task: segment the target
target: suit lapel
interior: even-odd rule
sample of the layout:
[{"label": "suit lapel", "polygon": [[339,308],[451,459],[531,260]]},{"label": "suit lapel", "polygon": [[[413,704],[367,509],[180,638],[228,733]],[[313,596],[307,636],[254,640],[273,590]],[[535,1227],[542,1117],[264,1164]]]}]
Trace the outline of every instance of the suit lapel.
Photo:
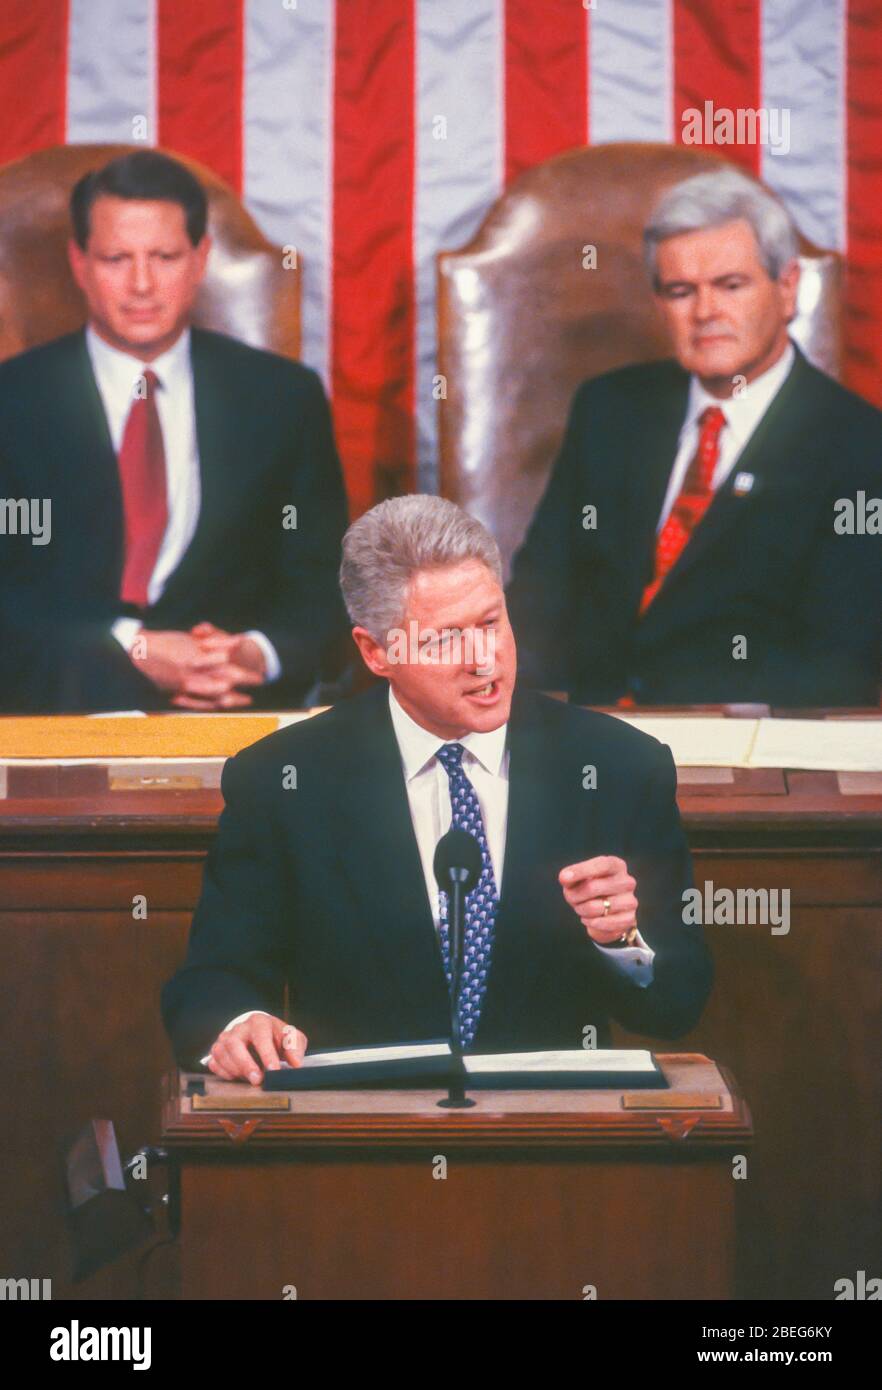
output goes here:
[{"label": "suit lapel", "polygon": [[106,475],[106,481],[118,482],[118,471],[115,466],[115,455],[106,416],[86,343],[85,330],[75,335],[72,345],[75,362],[75,373],[74,388],[71,394],[71,402],[74,407],[74,424],[90,434],[100,448],[99,461],[103,466],[102,470]]},{"label": "suit lapel", "polygon": [[58,479],[57,497],[68,496],[72,485],[76,490],[70,515],[75,515],[79,507],[77,496],[83,499],[89,516],[83,518],[84,533],[101,535],[101,544],[83,546],[81,554],[83,569],[101,576],[103,588],[109,585],[118,594],[123,564],[123,510],[118,464],[102,400],[92,367],[84,330],[72,336],[70,366],[62,369],[56,401],[71,453],[65,455],[65,474]]},{"label": "suit lapel", "polygon": [[542,713],[542,699],[516,689],[509,726],[509,800],[502,888],[497,914],[494,944],[487,989],[475,1043],[489,1036],[509,1033],[519,1012],[544,969],[560,891],[556,876],[565,863],[572,789],[560,773],[554,742]]},{"label": "suit lapel", "polygon": [[673,375],[673,385],[667,371],[657,378],[655,391],[651,392],[635,413],[633,434],[622,443],[623,464],[627,464],[629,483],[626,495],[626,513],[620,534],[626,538],[621,554],[632,587],[639,593],[649,580],[654,559],[657,525],[678,447],[680,433],[687,409],[689,377],[672,364],[663,364]]},{"label": "suit lapel", "polygon": [[374,950],[384,963],[383,975],[419,1012],[421,1037],[447,1036],[449,1029],[449,1006],[440,948],[429,904],[420,856],[411,818],[401,758],[388,707],[386,684],[363,697],[364,722],[358,721],[355,747],[344,755],[348,764],[341,779],[346,799],[341,809],[340,866],[361,908],[356,930],[370,936]]},{"label": "suit lapel", "polygon": [[178,566],[169,577],[161,601],[173,600],[178,588],[190,595],[199,590],[205,566],[203,557],[212,555],[218,526],[235,511],[237,490],[248,484],[247,452],[237,427],[237,413],[229,407],[231,393],[238,384],[230,381],[229,376],[213,347],[210,335],[191,329],[191,358],[193,377],[193,391],[200,484],[199,516],[193,537]]}]

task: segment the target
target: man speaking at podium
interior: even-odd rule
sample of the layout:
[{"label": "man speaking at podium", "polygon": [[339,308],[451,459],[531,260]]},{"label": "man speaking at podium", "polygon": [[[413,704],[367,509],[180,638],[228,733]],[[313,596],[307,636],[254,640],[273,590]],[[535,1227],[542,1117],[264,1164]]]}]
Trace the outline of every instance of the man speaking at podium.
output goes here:
[{"label": "man speaking at podium", "polygon": [[692,884],[689,856],[675,801],[676,773],[668,748],[624,723],[517,687],[515,643],[505,607],[498,548],[484,527],[447,500],[417,494],[381,503],[355,522],[344,537],[341,585],[361,657],[383,685],[256,743],[226,763],[222,786],[226,803],[193,922],[186,963],[163,990],[163,1015],[179,1061],[186,1068],[203,1062],[218,1077],[260,1083],[264,1069],[301,1061],[306,1050],[416,1042],[449,1034],[447,904],[432,875],[435,846],[451,825],[474,834],[481,851],[481,878],[466,899],[460,1015],[465,1050],[488,1052],[608,1046],[610,1018],[635,1032],[671,1039],[695,1025],[709,992],[712,968],[700,930],[682,920],[682,894]]}]

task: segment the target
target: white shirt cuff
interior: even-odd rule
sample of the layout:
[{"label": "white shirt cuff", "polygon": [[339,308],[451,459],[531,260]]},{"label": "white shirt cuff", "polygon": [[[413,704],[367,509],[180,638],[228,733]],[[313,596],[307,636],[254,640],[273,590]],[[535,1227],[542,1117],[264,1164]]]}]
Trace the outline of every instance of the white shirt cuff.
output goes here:
[{"label": "white shirt cuff", "polygon": [[640,987],[647,987],[653,980],[653,964],[655,952],[646,944],[638,930],[634,945],[626,947],[605,947],[596,942],[593,944],[614,964]]},{"label": "white shirt cuff", "polygon": [[260,648],[264,656],[266,668],[265,683],[269,683],[278,679],[282,671],[281,663],[275,648],[268,638],[261,632],[257,630],[249,630],[244,635],[254,641]]},{"label": "white shirt cuff", "polygon": [[112,635],[128,654],[137,636],[141,632],[143,625],[139,619],[128,617],[120,617],[113,622],[111,629]]},{"label": "white shirt cuff", "polygon": [[[238,1024],[254,1014],[261,1013],[270,1016],[267,1011],[259,1010],[249,1010],[233,1018],[225,1027],[222,1032],[228,1031]],[[204,1057],[200,1059],[201,1065],[207,1065],[210,1057],[210,1053]]]}]

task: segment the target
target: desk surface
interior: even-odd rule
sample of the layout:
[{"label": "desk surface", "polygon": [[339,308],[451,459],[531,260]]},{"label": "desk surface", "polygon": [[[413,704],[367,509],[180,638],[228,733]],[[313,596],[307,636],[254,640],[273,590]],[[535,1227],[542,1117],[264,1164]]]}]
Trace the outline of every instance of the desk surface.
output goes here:
[{"label": "desk surface", "polygon": [[[173,1072],[166,1078],[162,1141],[171,1148],[229,1149],[242,1144],[263,1149],[287,1145],[356,1146],[449,1141],[496,1146],[604,1146],[637,1142],[661,1147],[688,1139],[690,1148],[746,1141],[753,1134],[749,1112],[731,1077],[703,1054],[659,1054],[656,1059],[670,1084],[669,1090],[614,1089],[544,1090],[489,1090],[468,1092],[476,1106],[465,1110],[445,1110],[436,1105],[446,1091],[406,1089],[265,1093],[245,1083],[224,1082],[208,1075]],[[230,1106],[221,1112],[194,1108],[201,1102],[185,1095],[188,1081],[203,1081],[208,1102]]]},{"label": "desk surface", "polygon": [[[882,774],[882,711],[878,708],[787,711],[755,706],[729,707],[698,706],[681,708],[599,709],[603,713],[623,718],[670,744],[679,765],[702,768],[718,766],[759,770],[779,765],[809,768],[871,769]],[[261,713],[128,715],[0,717],[0,762],[30,760],[36,763],[82,761],[98,762],[152,760],[190,762],[194,771],[207,761],[221,761],[269,734],[324,712],[327,705],[307,709]],[[830,756],[818,757],[821,742],[828,745]]]},{"label": "desk surface", "polygon": [[[86,844],[122,848],[140,837],[142,849],[172,842],[205,850],[221,810],[220,779],[225,757],[280,726],[318,714],[318,710],[267,714],[0,718],[0,848],[24,844],[70,850]],[[833,838],[845,846],[869,847],[882,831],[882,772],[798,771],[771,767],[679,766],[678,800],[694,849],[717,841],[721,834],[741,847],[759,834],[780,846],[810,849]],[[641,709],[640,716],[723,715],[735,722],[740,715],[723,706],[674,710]],[[882,741],[882,710],[800,711],[801,716],[878,719]],[[795,713],[776,709],[775,716]]]}]

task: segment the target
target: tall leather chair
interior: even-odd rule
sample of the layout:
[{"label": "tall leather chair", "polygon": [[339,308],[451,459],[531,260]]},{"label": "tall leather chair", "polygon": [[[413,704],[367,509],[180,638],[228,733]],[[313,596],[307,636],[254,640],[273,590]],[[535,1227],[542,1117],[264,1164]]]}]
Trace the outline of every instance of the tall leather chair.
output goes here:
[{"label": "tall leather chair", "polygon": [[[0,360],[80,327],[85,319],[84,302],[67,265],[66,244],[71,232],[68,211],[70,192],[80,176],[116,157],[144,146],[82,144],[47,148],[0,168]],[[215,243],[193,312],[196,326],[229,334],[250,344],[296,358],[300,347],[300,269],[285,269],[282,251],[266,240],[231,188],[204,166],[168,150],[194,173],[206,190],[209,207],[209,231]]]},{"label": "tall leather chair", "polygon": [[[654,307],[642,259],[641,231],[656,197],[673,182],[727,164],[716,156],[668,145],[622,143],[571,150],[528,171],[493,206],[469,246],[439,254],[438,336],[440,372],[446,380],[446,399],[440,403],[440,491],[480,519],[498,539],[507,569],[543,491],[565,426],[570,401],[579,382],[626,364],[670,357],[670,349]],[[819,368],[837,376],[840,356],[840,258],[802,241],[799,313],[790,331]],[[596,269],[590,267],[590,247],[596,247]]]}]

